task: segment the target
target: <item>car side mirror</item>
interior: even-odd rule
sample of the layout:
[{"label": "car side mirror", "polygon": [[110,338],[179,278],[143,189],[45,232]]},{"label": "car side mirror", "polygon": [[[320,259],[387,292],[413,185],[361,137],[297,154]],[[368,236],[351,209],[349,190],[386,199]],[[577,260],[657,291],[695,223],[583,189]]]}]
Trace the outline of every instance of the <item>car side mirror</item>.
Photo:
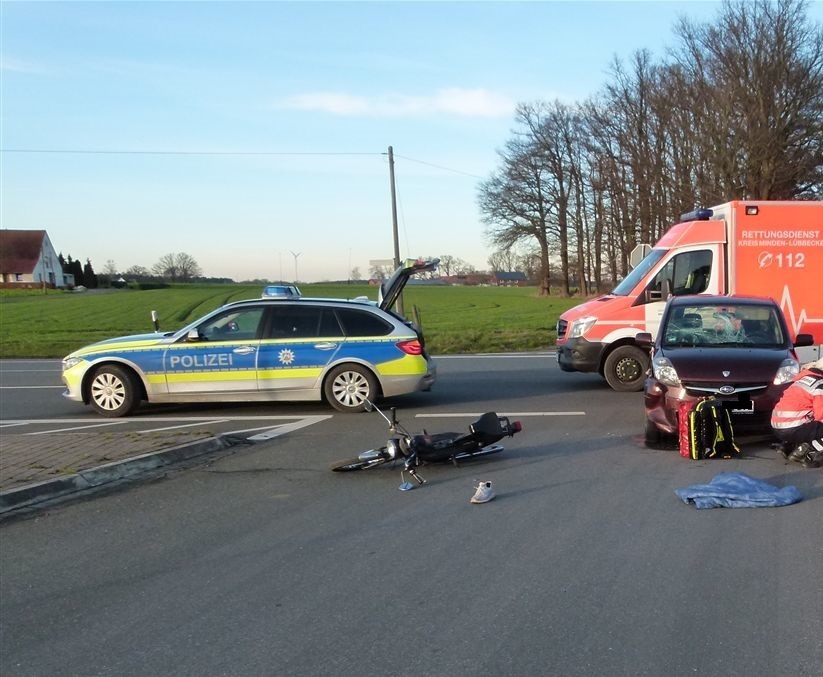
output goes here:
[{"label": "car side mirror", "polygon": [[197,329],[191,329],[188,333],[186,339],[190,342],[196,342],[201,340],[201,337]]},{"label": "car side mirror", "polygon": [[799,333],[796,337],[793,343],[794,347],[803,347],[810,346],[814,345],[814,338],[811,334],[803,333]]},{"label": "car side mirror", "polygon": [[638,332],[635,337],[635,341],[640,347],[650,349],[653,345],[654,342],[651,333],[647,332]]}]

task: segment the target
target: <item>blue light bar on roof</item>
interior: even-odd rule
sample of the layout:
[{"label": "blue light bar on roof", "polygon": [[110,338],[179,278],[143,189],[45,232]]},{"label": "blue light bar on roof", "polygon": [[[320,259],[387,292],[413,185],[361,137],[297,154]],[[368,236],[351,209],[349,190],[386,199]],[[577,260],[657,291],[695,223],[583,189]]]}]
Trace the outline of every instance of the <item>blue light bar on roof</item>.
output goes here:
[{"label": "blue light bar on roof", "polygon": [[709,220],[713,215],[713,209],[701,208],[681,215],[680,220],[682,222],[690,221]]}]

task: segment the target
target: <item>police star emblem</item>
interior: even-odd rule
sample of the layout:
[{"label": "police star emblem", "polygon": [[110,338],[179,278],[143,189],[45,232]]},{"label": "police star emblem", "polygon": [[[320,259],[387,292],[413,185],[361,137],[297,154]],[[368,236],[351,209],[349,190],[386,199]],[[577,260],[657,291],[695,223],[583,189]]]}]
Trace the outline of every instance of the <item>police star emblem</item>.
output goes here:
[{"label": "police star emblem", "polygon": [[293,351],[289,349],[284,349],[279,352],[278,357],[279,362],[284,365],[289,365],[293,363],[295,358],[295,355]]}]

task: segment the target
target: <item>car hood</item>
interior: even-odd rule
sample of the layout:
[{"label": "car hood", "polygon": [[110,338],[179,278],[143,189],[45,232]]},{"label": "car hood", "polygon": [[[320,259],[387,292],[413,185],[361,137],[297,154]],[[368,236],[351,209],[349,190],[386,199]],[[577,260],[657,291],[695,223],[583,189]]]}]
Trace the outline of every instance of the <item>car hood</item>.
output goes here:
[{"label": "car hood", "polygon": [[150,333],[131,335],[106,339],[83,347],[71,353],[68,357],[87,355],[85,354],[101,352],[102,350],[115,349],[128,345],[130,347],[146,347],[165,342],[174,334],[170,333],[159,333],[153,332]]},{"label": "car hood", "polygon": [[659,353],[669,359],[682,381],[713,381],[760,382],[773,379],[782,362],[791,355],[786,348],[777,349],[721,347],[686,347],[684,348],[669,348]]},{"label": "car hood", "polygon": [[380,289],[378,297],[378,306],[383,310],[387,310],[391,309],[411,276],[417,273],[435,270],[439,262],[439,259],[406,259],[394,272],[391,276],[382,283]]}]

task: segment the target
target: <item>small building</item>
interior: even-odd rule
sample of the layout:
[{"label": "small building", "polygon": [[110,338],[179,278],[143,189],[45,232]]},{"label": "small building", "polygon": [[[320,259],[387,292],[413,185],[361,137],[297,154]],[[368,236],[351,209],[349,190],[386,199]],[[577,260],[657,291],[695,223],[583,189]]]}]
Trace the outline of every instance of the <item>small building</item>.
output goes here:
[{"label": "small building", "polygon": [[0,229],[0,283],[4,287],[39,287],[45,285],[55,289],[73,285],[73,275],[64,275],[59,258],[45,230],[16,230]]},{"label": "small building", "polygon": [[520,287],[527,285],[527,279],[525,273],[518,271],[511,271],[507,272],[501,271],[495,271],[493,274],[493,283],[497,286],[516,286]]}]

